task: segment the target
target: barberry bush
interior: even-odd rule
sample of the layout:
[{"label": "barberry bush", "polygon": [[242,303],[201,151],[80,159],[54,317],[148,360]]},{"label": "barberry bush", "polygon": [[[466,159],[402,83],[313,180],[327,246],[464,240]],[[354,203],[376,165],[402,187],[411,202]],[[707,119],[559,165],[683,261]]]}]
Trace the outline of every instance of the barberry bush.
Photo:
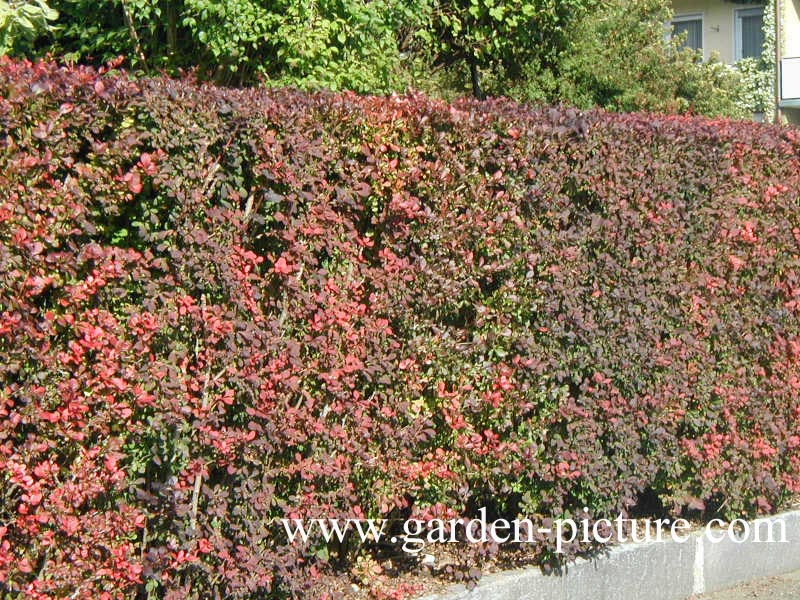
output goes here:
[{"label": "barberry bush", "polygon": [[[132,80],[122,71],[1,60],[0,77],[0,587],[9,598],[321,598],[378,554],[400,550],[358,541],[290,543],[279,518],[424,518],[472,515],[483,505],[497,518],[574,516],[589,506],[592,519],[630,513],[654,498],[668,512],[693,510],[730,517],[774,510],[800,489],[800,131],[745,122],[640,114],[579,113],[566,107],[535,110],[503,100],[447,104],[417,95],[381,98],[278,90],[231,90],[164,78]],[[367,573],[375,598],[399,598],[413,588]],[[473,577],[492,545],[465,549],[464,576]],[[552,541],[535,545],[541,561],[552,557]]]}]

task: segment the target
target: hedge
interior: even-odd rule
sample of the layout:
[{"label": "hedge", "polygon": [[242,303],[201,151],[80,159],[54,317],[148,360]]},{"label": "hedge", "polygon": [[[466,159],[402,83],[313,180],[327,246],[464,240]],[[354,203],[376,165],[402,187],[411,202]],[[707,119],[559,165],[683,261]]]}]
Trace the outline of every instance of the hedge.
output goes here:
[{"label": "hedge", "polygon": [[[493,516],[561,517],[590,507],[591,518],[652,512],[737,516],[773,510],[800,491],[800,132],[795,129],[701,118],[529,108],[503,100],[447,104],[414,94],[381,98],[284,90],[230,90],[163,78],[131,81],[124,72],[2,60],[0,70],[0,588],[8,598],[331,598],[354,581],[377,598],[402,598],[415,586],[394,584],[385,558],[398,550],[366,544],[289,543],[279,518],[325,518],[469,516],[485,505]],[[450,578],[473,578],[496,545],[465,545]],[[528,552],[543,563],[554,559],[552,542],[544,539]]]}]

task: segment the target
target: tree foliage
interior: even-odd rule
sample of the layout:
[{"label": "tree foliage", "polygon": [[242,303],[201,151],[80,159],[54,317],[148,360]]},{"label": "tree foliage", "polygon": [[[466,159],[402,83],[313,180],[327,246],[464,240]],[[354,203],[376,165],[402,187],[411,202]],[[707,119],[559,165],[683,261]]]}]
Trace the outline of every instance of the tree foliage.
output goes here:
[{"label": "tree foliage", "polygon": [[58,18],[58,12],[49,7],[45,0],[33,0],[22,2],[9,2],[5,0],[0,0],[0,55],[4,55],[14,50],[19,50],[28,46],[36,36],[44,32],[52,31],[52,22]]},{"label": "tree foliage", "polygon": [[680,40],[666,38],[664,26],[670,19],[669,3],[665,0],[610,0],[585,13],[574,25],[560,53],[554,70],[548,70],[537,64],[530,65],[522,82],[514,91],[516,96],[526,100],[563,101],[584,108],[600,106],[617,111],[646,110],[664,112],[689,112],[713,115],[748,116],[736,103],[739,86],[739,78],[719,61],[702,62],[695,51],[680,47]]},{"label": "tree foliage", "polygon": [[480,98],[484,92],[480,79],[480,70],[488,70],[491,80],[488,92],[501,93],[509,80],[516,80],[522,75],[525,65],[533,63],[544,69],[556,67],[559,52],[566,45],[572,23],[596,4],[594,0],[440,0],[434,3],[429,14],[428,29],[422,35],[433,51],[434,62],[448,66],[468,67],[473,94]]},{"label": "tree foliage", "polygon": [[401,86],[399,79],[400,52],[396,32],[413,25],[420,11],[411,3],[394,0],[377,0],[365,3],[354,0],[277,0],[270,2],[250,0],[61,0],[56,3],[62,13],[63,29],[57,37],[56,51],[74,60],[102,63],[122,54],[128,57],[134,67],[145,70],[162,69],[173,72],[179,69],[196,68],[200,75],[227,84],[251,83],[261,78],[273,84],[286,84],[309,88],[351,89],[361,92],[386,92]]},{"label": "tree foliage", "polygon": [[605,2],[590,0],[557,1],[543,0],[455,0],[438,3],[430,14],[425,40],[431,49],[431,64],[442,66],[449,74],[443,86],[477,95],[507,95],[523,101],[537,103],[567,103],[584,108],[598,106],[617,111],[646,110],[664,112],[681,112],[746,117],[751,114],[739,74],[717,61],[702,62],[696,53],[667,38],[665,28],[671,14],[669,0],[612,0]]},{"label": "tree foliage", "polygon": [[470,93],[476,97],[509,96],[529,102],[568,103],[582,107],[601,106],[615,111],[648,110],[748,117],[748,106],[763,105],[765,75],[754,65],[744,64],[736,71],[715,62],[704,63],[663,34],[671,13],[668,0],[414,0],[74,0],[52,0],[61,17],[52,44],[42,44],[41,51],[65,56],[68,60],[102,64],[123,54],[134,69],[173,73],[193,68],[200,77],[231,86],[261,82],[311,89],[348,89],[363,93],[385,93],[413,87],[446,97]]}]

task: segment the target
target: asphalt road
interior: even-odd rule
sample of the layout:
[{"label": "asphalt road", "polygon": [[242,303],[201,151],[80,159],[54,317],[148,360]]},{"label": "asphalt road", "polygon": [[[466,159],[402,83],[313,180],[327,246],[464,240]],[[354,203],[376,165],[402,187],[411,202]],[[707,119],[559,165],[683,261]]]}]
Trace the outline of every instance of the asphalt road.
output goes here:
[{"label": "asphalt road", "polygon": [[800,570],[787,574],[749,582],[727,590],[691,597],[694,600],[800,600]]}]

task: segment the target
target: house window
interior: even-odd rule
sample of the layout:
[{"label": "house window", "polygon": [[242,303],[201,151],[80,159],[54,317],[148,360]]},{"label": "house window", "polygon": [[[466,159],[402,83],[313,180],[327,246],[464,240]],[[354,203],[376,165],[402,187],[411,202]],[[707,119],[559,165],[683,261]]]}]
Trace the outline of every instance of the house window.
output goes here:
[{"label": "house window", "polygon": [[693,50],[702,50],[703,46],[703,21],[701,15],[683,15],[674,17],[671,23],[673,36],[681,36],[683,39],[682,45]]},{"label": "house window", "polygon": [[736,60],[752,57],[757,58],[762,55],[764,42],[763,23],[763,7],[743,9],[735,10],[735,56]]}]

